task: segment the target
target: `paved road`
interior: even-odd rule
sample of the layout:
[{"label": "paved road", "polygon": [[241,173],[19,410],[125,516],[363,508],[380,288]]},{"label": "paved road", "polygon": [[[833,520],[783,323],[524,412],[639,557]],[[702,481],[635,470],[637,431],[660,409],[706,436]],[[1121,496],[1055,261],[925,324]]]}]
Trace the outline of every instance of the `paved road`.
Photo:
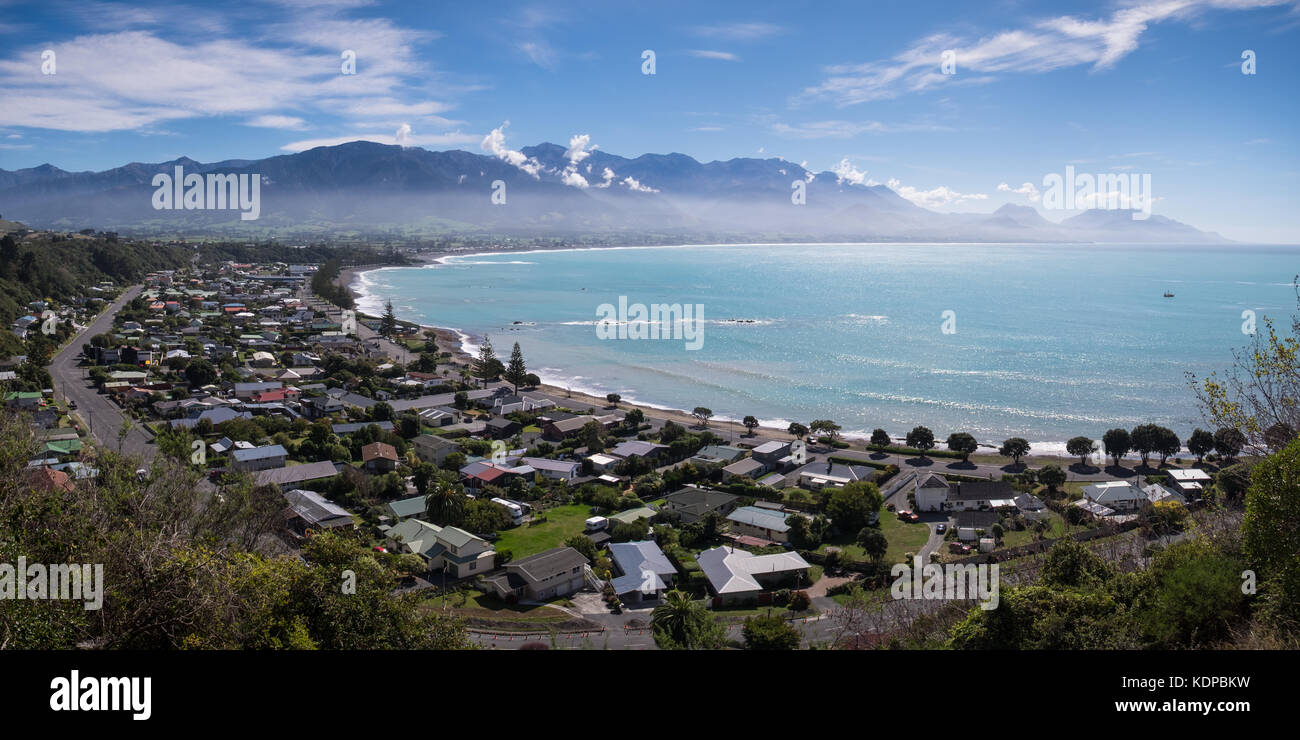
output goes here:
[{"label": "paved road", "polygon": [[[141,292],[143,286],[133,286],[123,293],[100,317],[79,333],[54,357],[49,367],[57,397],[75,401],[78,407],[74,413],[86,422],[94,438],[107,448],[117,450],[119,445],[118,434],[124,417],[120,408],[91,385],[85,369],[79,366],[82,345],[95,335],[110,331],[118,311]],[[152,460],[156,452],[151,436],[137,424],[121,443],[121,451],[125,454],[141,457],[146,464]]]},{"label": "paved road", "polygon": [[[960,460],[946,457],[918,458],[889,453],[852,450],[834,450],[831,455],[850,459],[898,465],[901,471],[912,471],[924,476],[925,471],[943,474],[956,474],[998,480],[1005,474],[1019,473],[1025,471],[1025,466],[999,465],[972,462],[964,463]],[[1111,466],[1082,469],[1077,463],[1071,464],[1065,458],[1058,462],[1066,470],[1069,481],[1103,481],[1135,475],[1128,468],[1118,469]]]}]

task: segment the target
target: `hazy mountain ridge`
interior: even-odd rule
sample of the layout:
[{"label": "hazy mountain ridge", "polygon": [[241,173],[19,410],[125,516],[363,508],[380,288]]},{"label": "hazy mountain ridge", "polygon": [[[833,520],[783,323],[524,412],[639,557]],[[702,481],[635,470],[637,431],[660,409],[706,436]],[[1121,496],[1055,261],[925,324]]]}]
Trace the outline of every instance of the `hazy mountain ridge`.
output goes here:
[{"label": "hazy mountain ridge", "polygon": [[[487,231],[549,233],[653,231],[664,234],[804,237],[810,239],[1053,242],[1222,242],[1223,237],[1159,216],[1135,222],[1127,211],[1089,211],[1055,225],[1030,207],[1007,204],[991,214],[938,213],[918,206],[884,185],[853,185],[826,171],[814,173],[797,164],[777,158],[700,162],[682,153],[650,154],[629,158],[596,149],[573,163],[562,146],[546,143],[520,150],[536,176],[493,156],[457,150],[439,152],[359,141],[258,160],[228,160],[206,164],[184,157],[163,163],[132,163],[100,172],[70,172],[48,165],[0,173],[0,214],[42,228],[112,228],[126,233],[179,231],[242,232],[300,227],[321,230],[397,226],[415,232]],[[260,219],[241,222],[236,210],[153,210],[151,181],[156,173],[172,174],[178,165],[189,173],[260,174]],[[505,204],[494,204],[491,196],[494,182],[505,183]],[[795,187],[804,188],[804,205],[791,203]],[[588,187],[571,186],[578,176]]]}]

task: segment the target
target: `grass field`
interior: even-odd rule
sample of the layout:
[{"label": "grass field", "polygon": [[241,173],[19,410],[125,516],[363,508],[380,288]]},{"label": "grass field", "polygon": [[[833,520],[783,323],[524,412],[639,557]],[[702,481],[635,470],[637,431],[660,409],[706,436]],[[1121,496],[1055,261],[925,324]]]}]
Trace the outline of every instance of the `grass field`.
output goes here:
[{"label": "grass field", "polygon": [[[917,553],[929,539],[930,528],[924,523],[907,523],[900,520],[892,512],[881,511],[881,530],[888,542],[888,548],[883,562],[892,563],[902,562],[904,555],[909,552]],[[824,553],[827,546],[839,547],[843,558],[856,561],[862,561],[868,559],[861,547],[856,544],[856,533],[835,537],[817,549]]]},{"label": "grass field", "polygon": [[572,618],[566,612],[544,605],[531,605],[509,604],[493,595],[470,592],[462,605],[461,596],[457,594],[441,597],[434,597],[421,602],[420,608],[428,610],[439,610],[446,609],[458,616],[518,623],[522,622],[542,624],[563,622]]},{"label": "grass field", "polygon": [[528,524],[503,531],[494,546],[497,551],[511,551],[516,559],[526,557],[561,545],[568,538],[583,532],[586,519],[590,516],[588,507],[578,503],[545,510],[547,521],[537,524]]}]

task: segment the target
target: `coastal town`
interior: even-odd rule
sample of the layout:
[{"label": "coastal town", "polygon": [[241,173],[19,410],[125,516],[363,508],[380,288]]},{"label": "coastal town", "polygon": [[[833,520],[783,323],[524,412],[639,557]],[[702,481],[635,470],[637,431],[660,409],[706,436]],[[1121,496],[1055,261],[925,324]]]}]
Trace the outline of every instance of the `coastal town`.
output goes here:
[{"label": "coastal town", "polygon": [[[652,627],[655,613],[703,614],[731,641],[770,640],[808,646],[862,638],[842,615],[887,587],[898,564],[1013,564],[1041,559],[1057,542],[1080,542],[1121,560],[1148,557],[1150,542],[1176,540],[1208,502],[1241,500],[1247,481],[1236,462],[1244,443],[1232,429],[1193,433],[1184,445],[1171,430],[1152,425],[1070,440],[1074,460],[1037,456],[1023,438],[985,446],[959,430],[942,442],[923,425],[896,436],[879,429],[868,440],[849,439],[828,419],[779,430],[713,421],[709,408],[673,413],[543,386],[516,345],[500,359],[488,340],[476,358],[462,354],[449,334],[384,315],[369,317],[320,297],[318,273],[342,281],[337,265],[227,262],[149,272],[139,285],[101,284],[66,305],[31,304],[10,330],[21,339],[48,315],[75,331],[50,361],[51,388],[5,391],[5,407],[22,413],[43,446],[27,467],[33,485],[65,487],[96,478],[96,446],[131,456],[141,480],[164,473],[157,460],[176,460],[201,474],[200,487],[214,496],[243,486],[280,498],[273,548],[292,555],[319,532],[348,536],[380,556],[408,555],[400,590],[420,595],[421,607],[463,617],[473,640],[483,647],[589,646],[652,648],[671,640]],[[12,363],[0,380],[18,379]]]}]

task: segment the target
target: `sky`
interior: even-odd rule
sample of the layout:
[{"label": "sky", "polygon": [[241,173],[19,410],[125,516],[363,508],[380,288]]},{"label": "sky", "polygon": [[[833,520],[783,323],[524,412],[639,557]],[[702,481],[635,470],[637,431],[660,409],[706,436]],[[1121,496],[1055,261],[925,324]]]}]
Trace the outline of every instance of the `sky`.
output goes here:
[{"label": "sky", "polygon": [[[1297,75],[1300,71],[1300,0],[1126,0],[1118,2],[868,2],[627,2],[384,2],[380,0],[283,0],[211,3],[0,0],[0,170],[51,164],[67,170],[102,170],[135,161],[254,159],[358,139],[502,155],[545,141],[625,155],[679,152],[703,161],[775,156],[860,183],[885,184],[915,203],[941,211],[990,212],[1007,202],[1042,208],[1046,176],[1066,173],[1150,175],[1155,212],[1241,241],[1300,243]],[[344,74],[346,51],[354,53],[356,74]],[[1070,213],[1043,211],[1053,221]]]}]

